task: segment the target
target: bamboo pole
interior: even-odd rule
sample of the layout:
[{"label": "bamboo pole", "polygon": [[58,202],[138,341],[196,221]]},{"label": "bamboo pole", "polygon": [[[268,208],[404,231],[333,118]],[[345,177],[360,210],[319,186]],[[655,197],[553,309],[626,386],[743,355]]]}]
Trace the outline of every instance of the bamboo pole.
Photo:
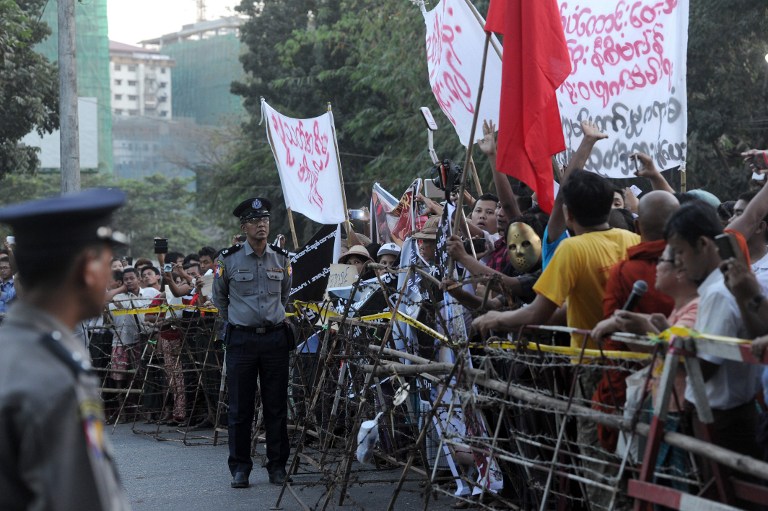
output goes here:
[{"label": "bamboo pole", "polygon": [[[484,85],[488,51],[491,34],[486,32],[486,36],[482,60],[481,73],[474,113],[473,118],[464,166],[462,170],[459,193],[456,205],[456,210],[461,211],[463,204],[463,198],[466,186],[467,169],[470,163],[479,114],[479,109]],[[450,276],[454,273],[455,261],[449,257],[447,275]],[[456,215],[451,233],[457,232],[460,220],[460,215]]]},{"label": "bamboo pole", "polygon": [[[473,4],[470,0],[465,0],[465,2],[468,6],[472,12],[479,24],[485,29],[485,21],[482,16],[477,10]],[[503,55],[503,50],[500,46],[497,40],[491,38],[491,44],[499,58],[501,59]]]},{"label": "bamboo pole", "polygon": [[295,250],[298,250],[299,246],[297,238],[297,235],[295,227],[291,208],[287,206],[287,213],[289,224],[290,229]]},{"label": "bamboo pole", "polygon": [[344,182],[341,163],[335,127],[335,122],[333,116],[332,107],[330,101],[327,104],[327,111],[331,116],[331,126],[333,134],[333,139],[337,162],[338,172],[345,218],[344,224],[347,231],[348,238],[353,229],[349,218],[349,211],[345,191]]},{"label": "bamboo pole", "polygon": [[[650,425],[643,423],[634,424],[631,418],[626,419],[620,416],[600,412],[589,407],[567,403],[560,400],[517,387],[511,386],[506,383],[489,377],[485,371],[464,367],[462,373],[473,378],[472,382],[505,395],[541,406],[557,412],[564,412],[569,409],[573,414],[590,418],[598,423],[627,432],[632,432],[648,437]],[[664,432],[662,440],[672,446],[679,447],[699,456],[709,459],[733,469],[768,480],[768,463],[680,433]],[[389,356],[408,359],[419,364],[436,367],[438,373],[444,374],[443,364],[434,363],[427,359],[385,347],[381,352]],[[383,367],[380,365],[373,370],[380,375],[393,373],[402,374],[409,366],[392,362]],[[379,351],[381,347],[370,345],[369,350]],[[425,369],[424,374],[430,374],[431,371]]]},{"label": "bamboo pole", "polygon": [[472,172],[472,176],[478,195],[479,196],[483,194],[482,188],[477,171],[473,158],[470,155],[470,160],[469,164],[470,164]]}]

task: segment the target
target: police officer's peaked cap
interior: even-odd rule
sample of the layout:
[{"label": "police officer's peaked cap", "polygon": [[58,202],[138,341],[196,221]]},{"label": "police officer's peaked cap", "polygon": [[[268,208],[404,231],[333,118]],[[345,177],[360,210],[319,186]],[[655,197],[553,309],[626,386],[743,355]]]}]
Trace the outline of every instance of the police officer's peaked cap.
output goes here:
[{"label": "police officer's peaked cap", "polygon": [[126,202],[125,193],[118,189],[99,188],[65,194],[58,196],[16,204],[0,209],[0,223],[10,224],[14,232],[17,249],[20,253],[27,253],[66,248],[72,250],[100,241],[105,241],[117,244],[127,244],[127,236],[114,230],[111,225],[111,213]]},{"label": "police officer's peaked cap", "polygon": [[243,201],[233,210],[233,215],[237,217],[242,221],[246,221],[253,218],[270,217],[271,202],[264,198],[251,198]]}]

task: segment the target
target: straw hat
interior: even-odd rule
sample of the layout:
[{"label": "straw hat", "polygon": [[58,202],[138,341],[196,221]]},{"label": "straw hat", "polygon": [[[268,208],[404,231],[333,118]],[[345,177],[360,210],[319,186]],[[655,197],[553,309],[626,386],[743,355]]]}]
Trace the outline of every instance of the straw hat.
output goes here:
[{"label": "straw hat", "polygon": [[421,230],[412,235],[413,239],[430,240],[436,240],[437,236],[438,228],[440,220],[440,216],[436,215],[435,216],[429,217]]},{"label": "straw hat", "polygon": [[352,255],[357,256],[362,258],[367,261],[372,261],[370,255],[365,247],[361,245],[353,245],[344,255],[339,258],[339,263],[346,264],[346,260],[348,260]]}]

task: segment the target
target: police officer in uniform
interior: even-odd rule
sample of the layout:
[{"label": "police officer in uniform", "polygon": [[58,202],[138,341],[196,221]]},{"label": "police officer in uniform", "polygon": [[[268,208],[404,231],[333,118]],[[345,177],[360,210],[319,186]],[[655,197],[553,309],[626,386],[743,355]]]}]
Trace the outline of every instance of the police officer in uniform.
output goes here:
[{"label": "police officer in uniform", "polygon": [[248,478],[253,465],[250,455],[252,425],[254,418],[256,388],[259,383],[266,434],[267,467],[270,483],[282,485],[286,478],[286,465],[290,450],[287,429],[287,392],[288,388],[290,337],[285,321],[285,309],[291,285],[291,267],[287,252],[268,243],[271,203],[263,198],[250,198],[238,205],[233,214],[240,219],[241,228],[247,237],[245,242],[222,251],[216,262],[213,299],[222,318],[227,321],[226,348],[226,364],[229,401],[228,425],[229,435],[229,466],[233,479],[230,485],[234,488],[246,488],[249,484]]},{"label": "police officer in uniform", "polygon": [[98,381],[91,371],[87,349],[72,333],[77,324],[102,312],[111,273],[112,245],[126,238],[110,228],[110,214],[125,202],[125,195],[117,190],[90,190],[60,197],[29,202],[0,209],[0,222],[12,225],[16,238],[16,256],[19,276],[25,292],[10,309],[0,329],[0,510],[126,510],[130,507],[119,483],[110,445],[104,434],[104,416]]}]

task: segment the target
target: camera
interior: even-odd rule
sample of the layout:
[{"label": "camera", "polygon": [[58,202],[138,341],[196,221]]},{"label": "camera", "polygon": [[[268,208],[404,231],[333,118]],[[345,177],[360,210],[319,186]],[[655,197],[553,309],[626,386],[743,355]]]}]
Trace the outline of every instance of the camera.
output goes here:
[{"label": "camera", "polygon": [[154,240],[154,254],[168,254],[168,240],[165,238],[160,238],[156,237]]},{"label": "camera", "polygon": [[449,159],[446,159],[436,164],[429,170],[432,183],[441,190],[446,191],[455,191],[460,187],[460,183],[462,171],[461,167]]},{"label": "camera", "polygon": [[241,242],[245,242],[247,237],[245,236],[247,235],[243,234],[236,237],[237,241]]},{"label": "camera", "polygon": [[472,254],[472,247],[474,244],[474,254],[480,254],[486,251],[486,240],[483,238],[473,238],[464,241],[464,248],[467,253]]},{"label": "camera", "polygon": [[163,267],[163,271],[164,273],[168,273],[172,271],[173,267],[174,266],[170,263],[165,263]]}]

